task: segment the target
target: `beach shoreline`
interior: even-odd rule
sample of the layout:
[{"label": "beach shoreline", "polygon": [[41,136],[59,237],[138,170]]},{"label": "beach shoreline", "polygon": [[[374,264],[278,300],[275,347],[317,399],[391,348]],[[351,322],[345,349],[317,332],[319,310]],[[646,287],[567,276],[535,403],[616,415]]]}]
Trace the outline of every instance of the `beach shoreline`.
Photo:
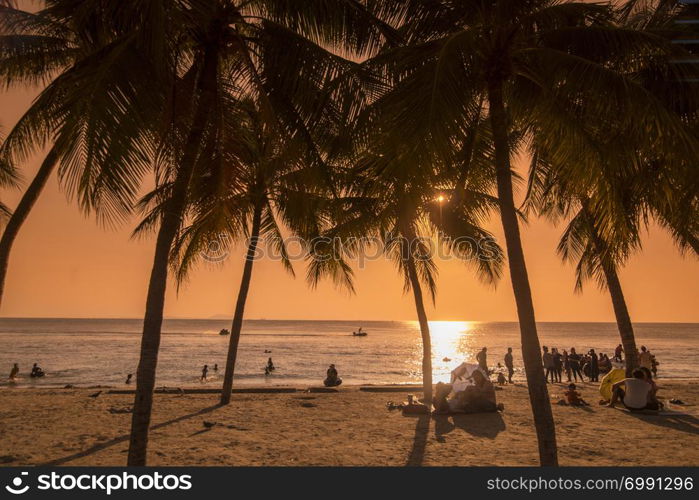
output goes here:
[{"label": "beach shoreline", "polygon": [[[308,387],[295,387],[293,392],[270,392],[271,387],[233,394],[231,405],[220,407],[215,393],[171,393],[155,395],[148,464],[158,466],[197,465],[266,466],[405,466],[538,465],[538,452],[526,385],[518,383],[497,391],[498,401],[505,405],[504,413],[431,417],[402,415],[400,411],[387,411],[387,401],[401,403],[410,393],[419,394],[419,386],[343,386],[335,392],[307,392]],[[125,465],[133,394],[110,393],[110,389],[4,388],[0,392],[0,466],[46,465]],[[680,398],[686,406],[672,405],[670,415],[638,415],[599,406],[596,383],[578,384],[583,396],[592,405],[581,409],[556,404],[565,384],[549,386],[556,423],[561,465],[699,466],[699,380],[658,380],[662,399]]]}]

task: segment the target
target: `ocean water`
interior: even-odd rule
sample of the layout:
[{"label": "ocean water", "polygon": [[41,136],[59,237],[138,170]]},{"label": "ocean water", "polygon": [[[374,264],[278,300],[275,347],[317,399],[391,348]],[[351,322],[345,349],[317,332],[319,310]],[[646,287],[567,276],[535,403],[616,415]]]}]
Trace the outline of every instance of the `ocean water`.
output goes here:
[{"label": "ocean water", "polygon": [[[346,384],[414,383],[421,381],[421,342],[417,322],[399,322],[293,321],[254,320],[245,322],[239,348],[235,379],[236,385],[298,385],[317,384],[322,381],[328,364],[334,363]],[[14,362],[20,364],[20,377],[15,386],[109,385],[122,387],[127,374],[136,372],[140,343],[141,321],[129,319],[47,319],[0,319],[0,386],[8,386],[7,377]],[[228,320],[165,320],[157,373],[157,386],[220,386],[230,337],[218,335],[221,328],[230,328]],[[523,379],[518,324],[510,323],[449,321],[431,323],[435,381],[448,380],[450,371],[462,361],[473,361],[477,352],[484,346],[488,347],[490,366],[501,362],[508,346],[513,347],[517,371],[514,377]],[[638,345],[645,345],[658,357],[660,378],[699,378],[699,324],[647,324],[635,324]],[[620,340],[614,323],[539,323],[539,334],[542,344],[561,349],[575,347],[580,353],[592,348],[610,355]],[[27,375],[36,361],[48,374],[42,379],[32,379]],[[203,364],[220,366],[218,372],[210,371],[208,382],[199,382]],[[272,357],[277,370],[270,377],[263,374],[268,355]],[[361,326],[370,334],[365,337],[354,337],[351,332]]]}]

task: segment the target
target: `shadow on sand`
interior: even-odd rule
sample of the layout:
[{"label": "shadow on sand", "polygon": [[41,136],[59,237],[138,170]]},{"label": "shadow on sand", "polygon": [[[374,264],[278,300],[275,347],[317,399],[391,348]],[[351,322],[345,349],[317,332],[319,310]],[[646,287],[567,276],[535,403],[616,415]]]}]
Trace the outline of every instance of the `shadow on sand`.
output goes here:
[{"label": "shadow on sand", "polygon": [[649,415],[638,413],[628,412],[629,415],[649,424],[660,426],[692,434],[699,435],[699,419],[694,416],[686,414],[673,414]]},{"label": "shadow on sand", "polygon": [[[122,435],[108,441],[94,445],[86,450],[75,453],[68,456],[40,464],[42,466],[53,466],[62,465],[71,461],[88,456],[110,447],[129,440],[130,435]],[[170,420],[151,426],[150,430],[156,430],[185,420],[209,413],[221,407],[217,404],[189,414],[174,418]]]},{"label": "shadow on sand", "polygon": [[424,458],[425,451],[430,424],[431,417],[428,413],[421,415],[416,415],[411,417],[416,418],[416,423],[413,443],[412,448],[407,461],[406,466],[421,466]]},{"label": "shadow on sand", "polygon": [[435,419],[435,437],[438,442],[446,442],[445,435],[459,429],[475,437],[494,439],[498,434],[506,429],[505,423],[500,412],[493,413],[438,415],[424,415],[408,416],[416,419],[415,431],[412,447],[405,466],[421,466],[424,458],[427,441],[430,430],[430,420]]},{"label": "shadow on sand", "polygon": [[435,433],[436,439],[440,442],[445,442],[445,435],[450,433],[456,429],[460,429],[465,432],[475,437],[494,439],[500,432],[505,430],[506,426],[500,412],[492,413],[465,414],[443,415],[435,415]]}]

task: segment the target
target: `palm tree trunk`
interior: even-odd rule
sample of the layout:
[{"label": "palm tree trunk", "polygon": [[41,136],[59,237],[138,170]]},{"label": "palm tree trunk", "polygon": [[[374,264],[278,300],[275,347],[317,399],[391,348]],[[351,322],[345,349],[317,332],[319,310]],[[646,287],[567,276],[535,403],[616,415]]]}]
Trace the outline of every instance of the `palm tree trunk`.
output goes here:
[{"label": "palm tree trunk", "polygon": [[605,256],[607,252],[607,244],[600,236],[593,222],[584,199],[582,203],[582,208],[592,239],[595,251],[600,262],[604,273],[608,291],[611,297],[617,325],[625,355],[626,370],[627,376],[631,376],[634,369],[638,368],[638,352],[636,347],[635,336],[632,323],[616,268]]},{"label": "palm tree trunk", "polygon": [[433,396],[433,381],[431,338],[427,316],[424,305],[422,290],[414,259],[411,249],[411,245],[416,241],[416,235],[410,230],[405,229],[404,234],[407,239],[408,250],[404,253],[410,282],[414,297],[417,314],[420,328],[423,350],[422,366],[423,382],[424,403],[429,406],[432,402]]},{"label": "palm tree trunk", "polygon": [[245,306],[251,280],[254,261],[260,232],[262,211],[263,209],[261,202],[255,208],[253,215],[250,241],[249,243],[235,310],[232,326],[221,397],[221,405],[226,405],[230,403],[238,347],[241,332]]},{"label": "palm tree trunk", "polygon": [[538,337],[533,303],[522,245],[513,194],[509,140],[508,136],[509,124],[504,102],[502,86],[499,81],[491,82],[488,86],[491,123],[494,137],[497,185],[501,217],[506,243],[511,280],[517,307],[522,346],[522,353],[530,399],[538,441],[540,461],[541,466],[558,466],[555,426],[542,364],[540,343]]},{"label": "palm tree trunk", "polygon": [[143,328],[139,363],[137,371],[136,392],[133,408],[132,423],[127,465],[132,466],[145,466],[147,459],[147,449],[160,340],[168,272],[168,265],[172,244],[180,227],[187,204],[187,193],[203,136],[208,114],[215,100],[217,72],[217,55],[215,50],[206,52],[204,62],[197,87],[200,96],[179,164],[171,195],[164,210],[156,242],[154,259],[148,289]]},{"label": "palm tree trunk", "polygon": [[616,270],[613,266],[603,266],[607,287],[611,297],[620,336],[625,355],[625,359],[627,376],[631,377],[632,371],[639,366],[638,361],[638,354],[632,322],[629,314],[620,282]]},{"label": "palm tree trunk", "polygon": [[58,153],[53,146],[46,156],[40,168],[25,192],[24,193],[17,207],[10,217],[0,240],[0,306],[1,306],[4,294],[4,289],[10,254],[14,242],[22,226],[35,204],[53,171],[58,162]]}]

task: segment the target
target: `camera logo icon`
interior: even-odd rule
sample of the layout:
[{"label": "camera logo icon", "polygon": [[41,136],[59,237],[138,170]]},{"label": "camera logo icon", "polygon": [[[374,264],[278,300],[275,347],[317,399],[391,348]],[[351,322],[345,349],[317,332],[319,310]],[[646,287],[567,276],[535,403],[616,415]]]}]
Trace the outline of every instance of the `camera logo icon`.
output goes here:
[{"label": "camera logo icon", "polygon": [[6,490],[11,493],[16,495],[20,495],[26,493],[29,489],[29,484],[22,487],[23,481],[23,476],[28,476],[28,472],[21,472],[20,476],[13,478],[11,485],[5,486]]}]

